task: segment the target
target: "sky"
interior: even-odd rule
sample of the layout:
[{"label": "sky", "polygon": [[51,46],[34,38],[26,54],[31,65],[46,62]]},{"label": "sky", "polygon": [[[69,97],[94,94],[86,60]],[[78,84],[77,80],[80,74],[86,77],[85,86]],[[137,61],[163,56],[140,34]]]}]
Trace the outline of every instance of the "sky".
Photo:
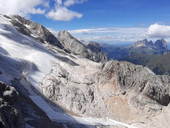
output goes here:
[{"label": "sky", "polygon": [[20,15],[24,17],[39,23],[43,25],[51,31],[56,35],[61,30],[66,30],[68,31],[77,38],[82,40],[111,43],[126,43],[138,41],[146,38],[150,40],[155,40],[163,38],[168,42],[170,42],[170,0],[23,0],[0,0],[0,13],[2,14],[11,15],[15,14]]}]

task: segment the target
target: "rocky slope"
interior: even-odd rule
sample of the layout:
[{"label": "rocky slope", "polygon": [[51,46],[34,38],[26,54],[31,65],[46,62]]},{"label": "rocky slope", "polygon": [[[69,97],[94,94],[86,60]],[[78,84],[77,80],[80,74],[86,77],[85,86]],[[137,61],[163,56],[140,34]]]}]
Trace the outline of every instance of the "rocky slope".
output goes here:
[{"label": "rocky slope", "polygon": [[[50,45],[54,45],[60,48],[65,50],[66,52],[75,54],[92,60],[98,62],[103,62],[107,61],[107,57],[100,49],[100,47],[95,47],[94,43],[91,44],[91,46],[87,47],[84,45],[78,40],[66,31],[63,31],[59,32],[58,37],[58,38],[55,36],[50,32],[43,26],[39,24],[26,19],[17,15],[16,15],[7,18],[11,19],[11,22],[16,29],[23,34],[31,37],[41,42],[46,44],[50,43]],[[94,48],[98,49],[99,50],[94,50]],[[93,47],[93,51],[92,49],[89,49]]]},{"label": "rocky slope", "polygon": [[43,26],[39,24],[32,21],[26,19],[17,15],[13,15],[15,16],[9,17],[11,20],[11,22],[16,29],[20,32],[25,35],[30,36],[35,39],[43,43],[50,43],[57,46],[61,48],[63,48],[62,44],[60,43],[56,37]]},{"label": "rocky slope", "polygon": [[[58,44],[48,42],[45,46],[30,35],[24,35],[20,33],[19,29],[16,30],[16,25],[11,24],[12,18],[7,18],[0,15],[0,52],[0,80],[16,87],[21,96],[21,100],[19,104],[25,120],[27,127],[34,127],[38,128],[47,127],[46,122],[51,127],[83,127],[89,127],[93,128],[98,127],[108,127],[149,128],[168,128],[170,120],[169,116],[170,114],[169,108],[170,96],[170,80],[169,76],[160,76],[156,75],[148,68],[126,62],[121,62],[113,60],[103,63],[97,63],[93,61],[104,60],[98,45],[92,43],[86,46],[65,31],[61,31],[56,39],[60,41]],[[124,124],[113,120],[113,119],[128,123]],[[40,37],[41,34],[37,36]]]},{"label": "rocky slope", "polygon": [[17,104],[17,100],[19,99],[19,95],[17,91],[16,91],[14,87],[9,86],[2,82],[0,82],[0,127],[3,128],[25,128],[25,122],[21,112],[14,104]]},{"label": "rocky slope", "polygon": [[79,56],[84,57],[96,62],[105,62],[107,61],[107,57],[101,50],[98,44],[93,42],[89,43],[87,46],[85,45],[70,34],[69,32],[65,31],[60,31],[58,34],[58,38],[63,45],[65,49],[69,52]]},{"label": "rocky slope", "polygon": [[[72,67],[72,68],[65,66],[64,67],[55,64],[53,67],[53,71],[44,79],[43,84],[43,91],[46,96],[51,100],[56,103],[62,106],[68,110],[82,116],[103,117],[109,117],[113,119],[118,119],[126,122],[133,122],[141,124],[138,122],[144,122],[146,128],[145,120],[159,116],[165,106],[169,105],[170,99],[169,88],[169,84],[170,78],[167,76],[157,76],[150,70],[142,66],[137,66],[127,62],[110,61],[103,65],[97,65],[91,69],[89,69],[93,64],[89,63],[89,66],[86,67],[88,71],[87,72],[80,67]],[[150,122],[149,121],[150,125],[155,125],[156,122]],[[161,125],[164,125],[159,122]]]}]

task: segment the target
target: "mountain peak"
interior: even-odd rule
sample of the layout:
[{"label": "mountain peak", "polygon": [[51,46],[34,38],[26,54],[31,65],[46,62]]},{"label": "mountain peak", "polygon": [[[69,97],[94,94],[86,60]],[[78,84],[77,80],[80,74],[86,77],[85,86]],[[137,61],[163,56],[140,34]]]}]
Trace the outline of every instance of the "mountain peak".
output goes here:
[{"label": "mountain peak", "polygon": [[134,48],[147,47],[145,48],[149,47],[148,48],[156,49],[162,51],[168,51],[168,49],[166,41],[163,39],[157,40],[154,44],[151,39],[151,41],[149,41],[146,39],[142,40],[136,42],[131,46],[130,47],[130,48]]},{"label": "mountain peak", "polygon": [[46,43],[47,42],[54,45],[58,46],[59,48],[63,48],[63,47],[56,37],[50,32],[42,25],[26,19],[18,15],[14,15],[12,16],[11,17],[11,22],[14,27],[20,32],[25,35],[30,36],[35,39],[43,43]]},{"label": "mountain peak", "polygon": [[73,36],[67,31],[65,30],[63,30],[58,33],[58,37],[59,41],[63,44],[64,48],[68,51],[79,56],[87,58],[96,62],[103,62],[107,61],[107,57],[101,50],[99,44],[93,42],[89,43],[88,44],[87,46]]},{"label": "mountain peak", "polygon": [[155,47],[159,49],[163,49],[162,50],[168,51],[168,49],[166,41],[163,39],[159,40],[158,39],[155,43]]}]

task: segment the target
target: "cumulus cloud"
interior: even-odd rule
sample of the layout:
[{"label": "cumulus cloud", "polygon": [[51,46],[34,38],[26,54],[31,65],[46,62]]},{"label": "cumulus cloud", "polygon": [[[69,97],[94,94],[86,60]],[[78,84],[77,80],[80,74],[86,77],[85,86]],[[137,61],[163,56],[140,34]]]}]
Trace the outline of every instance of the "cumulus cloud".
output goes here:
[{"label": "cumulus cloud", "polygon": [[44,14],[45,12],[45,10],[39,9],[41,8],[35,9],[33,8],[31,12],[33,14]]},{"label": "cumulus cloud", "polygon": [[73,19],[74,18],[81,18],[82,17],[82,13],[81,15],[80,13],[69,10],[67,8],[63,7],[58,7],[54,10],[51,10],[46,16],[51,19],[56,20],[65,21],[69,21]]},{"label": "cumulus cloud", "polygon": [[157,24],[150,25],[150,27],[148,29],[148,36],[156,38],[170,38],[170,26],[160,25],[156,23]]},{"label": "cumulus cloud", "polygon": [[62,6],[62,0],[56,0],[56,4],[55,8],[50,10],[51,11],[47,13],[49,14],[46,14],[47,17],[54,20],[59,21],[69,21],[75,18],[81,18],[83,15],[80,13],[70,10],[67,8],[68,6],[76,4],[85,2],[86,1],[88,0],[66,0]]},{"label": "cumulus cloud", "polygon": [[86,1],[88,0],[67,0],[64,2],[64,6],[68,7],[69,6],[76,4],[80,4],[85,2]]},{"label": "cumulus cloud", "polygon": [[46,11],[39,8],[37,10],[36,6],[41,5],[45,6],[44,3],[47,3],[43,1],[45,0],[23,0],[25,1],[21,0],[0,0],[0,13],[3,14],[10,15],[17,14],[23,16],[27,16],[29,14],[44,14],[45,12]]},{"label": "cumulus cloud", "polygon": [[60,5],[62,4],[62,0],[56,0],[57,4]]},{"label": "cumulus cloud", "polygon": [[[69,21],[75,18],[81,18],[83,15],[79,13],[72,10],[70,10],[67,8],[68,6],[84,2],[88,0],[65,0],[65,2],[62,1],[64,0],[55,0],[53,1],[55,5],[52,9],[49,4],[50,0],[14,0],[0,0],[0,14],[13,15],[15,14],[20,15],[26,17],[30,15],[28,14],[42,14],[46,15],[46,17],[54,20],[67,21]],[[49,12],[49,8],[51,9]]]}]

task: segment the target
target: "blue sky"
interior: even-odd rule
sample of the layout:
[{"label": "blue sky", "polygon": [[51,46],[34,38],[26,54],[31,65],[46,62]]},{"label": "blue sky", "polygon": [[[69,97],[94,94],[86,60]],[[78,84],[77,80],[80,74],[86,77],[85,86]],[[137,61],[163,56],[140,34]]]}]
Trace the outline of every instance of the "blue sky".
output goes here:
[{"label": "blue sky", "polygon": [[[169,37],[170,37],[170,0],[103,0],[42,0],[25,0],[23,4],[23,0],[17,0],[11,4],[11,0],[0,0],[1,3],[0,8],[0,13],[14,14],[18,14],[25,17],[29,18],[34,21],[44,25],[56,34],[60,30],[67,30],[79,39],[88,40],[92,40],[100,42],[118,43],[125,42],[132,42],[146,38],[154,40],[161,38],[164,38],[168,41],[170,41]],[[5,8],[5,4],[10,4],[9,8]],[[21,1],[23,5],[19,6],[17,4],[21,3]]]},{"label": "blue sky", "polygon": [[[67,8],[69,9],[80,13],[83,14],[82,18],[76,18],[70,21],[62,22],[64,21],[55,21],[55,22],[48,19],[43,15],[37,17],[37,15],[32,16],[31,19],[37,22],[39,22],[43,24],[47,27],[49,27],[54,28],[59,30],[64,29],[79,29],[97,27],[115,27],[113,26],[122,27],[127,27],[138,26],[147,27],[152,24],[157,23],[166,24],[170,24],[170,1],[168,0],[103,0],[88,0],[81,4],[76,4],[69,7]],[[50,2],[54,4],[56,3],[52,2]]]}]

